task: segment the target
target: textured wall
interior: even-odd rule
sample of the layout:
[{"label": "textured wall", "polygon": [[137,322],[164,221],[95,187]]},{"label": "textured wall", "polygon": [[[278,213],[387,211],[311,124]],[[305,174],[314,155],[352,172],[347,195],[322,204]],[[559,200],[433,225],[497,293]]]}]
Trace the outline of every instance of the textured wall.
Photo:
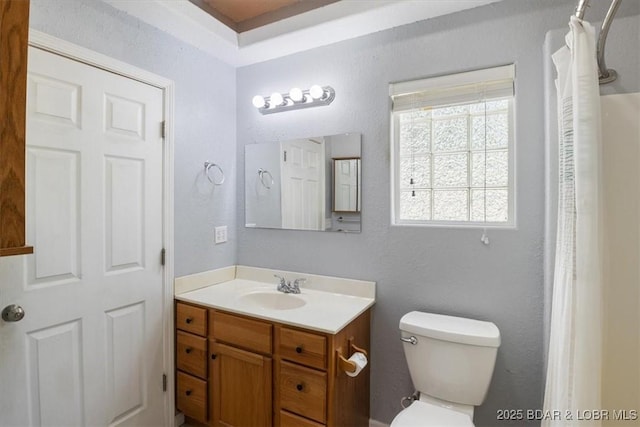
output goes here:
[{"label": "textured wall", "polygon": [[[176,86],[175,119],[175,274],[179,276],[234,264],[236,256],[236,238],[235,186],[236,174],[235,134],[235,69],[193,47],[182,42],[102,2],[77,0],[32,0],[30,24],[33,28],[112,57],[173,80]],[[204,160],[209,160],[220,164],[227,176],[223,186],[213,188],[202,175]],[[213,246],[213,226],[228,225],[229,243]]]},{"label": "textured wall", "polygon": [[[362,234],[345,234],[238,228],[238,263],[378,281],[372,333],[372,418],[388,422],[400,410],[399,400],[413,391],[399,339],[398,322],[403,313],[416,309],[494,321],[502,332],[502,344],[487,402],[475,412],[477,425],[499,425],[495,410],[506,408],[521,409],[540,408],[542,395],[543,322],[544,132],[543,44],[547,30],[564,28],[575,6],[574,0],[514,0],[413,24],[239,69],[237,77],[237,124],[239,170],[238,179],[242,181],[243,145],[251,143],[351,131],[362,133],[363,183]],[[489,230],[490,246],[480,243],[482,230],[472,229],[390,227],[389,105],[388,83],[492,66],[516,63],[516,99],[517,230]],[[287,90],[293,86],[308,87],[314,83],[334,86],[337,97],[331,106],[263,116],[250,104],[253,95]],[[243,194],[238,194],[238,218],[243,218]]]}]

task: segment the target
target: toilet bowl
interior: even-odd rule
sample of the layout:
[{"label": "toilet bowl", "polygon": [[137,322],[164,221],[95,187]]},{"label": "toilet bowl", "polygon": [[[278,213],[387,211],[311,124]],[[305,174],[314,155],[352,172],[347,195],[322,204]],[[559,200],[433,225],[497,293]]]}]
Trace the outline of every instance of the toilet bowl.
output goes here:
[{"label": "toilet bowl", "polygon": [[389,427],[473,427],[472,415],[455,410],[442,405],[422,400],[416,400],[408,407],[399,413],[394,419]]},{"label": "toilet bowl", "polygon": [[413,384],[419,394],[419,398],[397,415],[391,423],[391,427],[424,427],[473,426],[473,418],[474,406],[480,405],[486,396],[494,369],[497,352],[500,342],[500,332],[494,323],[457,317],[413,311],[404,315],[400,321],[401,338]]}]

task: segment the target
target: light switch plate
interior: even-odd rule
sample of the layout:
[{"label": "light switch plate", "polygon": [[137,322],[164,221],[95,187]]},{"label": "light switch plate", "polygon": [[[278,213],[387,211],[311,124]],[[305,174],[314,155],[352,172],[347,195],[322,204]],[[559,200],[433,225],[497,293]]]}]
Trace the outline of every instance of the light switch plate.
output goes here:
[{"label": "light switch plate", "polygon": [[215,227],[215,244],[219,244],[222,243],[227,242],[227,226],[218,226],[220,227]]}]

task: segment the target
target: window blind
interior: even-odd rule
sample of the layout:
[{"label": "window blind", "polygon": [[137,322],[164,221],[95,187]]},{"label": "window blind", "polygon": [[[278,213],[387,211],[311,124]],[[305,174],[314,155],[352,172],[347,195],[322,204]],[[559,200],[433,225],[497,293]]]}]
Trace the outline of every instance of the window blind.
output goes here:
[{"label": "window blind", "polygon": [[434,107],[479,101],[486,99],[510,97],[514,95],[515,65],[510,65],[480,70],[405,82],[394,83],[390,84],[389,91],[392,101],[392,111],[396,112],[428,107]]}]

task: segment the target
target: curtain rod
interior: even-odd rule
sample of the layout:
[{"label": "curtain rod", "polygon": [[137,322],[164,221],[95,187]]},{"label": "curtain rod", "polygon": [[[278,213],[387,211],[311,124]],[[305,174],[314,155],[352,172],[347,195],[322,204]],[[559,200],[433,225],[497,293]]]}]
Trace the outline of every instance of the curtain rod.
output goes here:
[{"label": "curtain rod", "polygon": [[[600,84],[604,84],[612,82],[617,79],[617,74],[615,70],[611,69],[607,69],[605,59],[605,48],[606,40],[611,24],[620,5],[621,0],[613,0],[607,12],[600,31],[597,44],[597,58],[599,73],[599,80]],[[575,16],[582,20],[584,17],[587,7],[589,7],[589,0],[580,0],[576,9]]]}]

